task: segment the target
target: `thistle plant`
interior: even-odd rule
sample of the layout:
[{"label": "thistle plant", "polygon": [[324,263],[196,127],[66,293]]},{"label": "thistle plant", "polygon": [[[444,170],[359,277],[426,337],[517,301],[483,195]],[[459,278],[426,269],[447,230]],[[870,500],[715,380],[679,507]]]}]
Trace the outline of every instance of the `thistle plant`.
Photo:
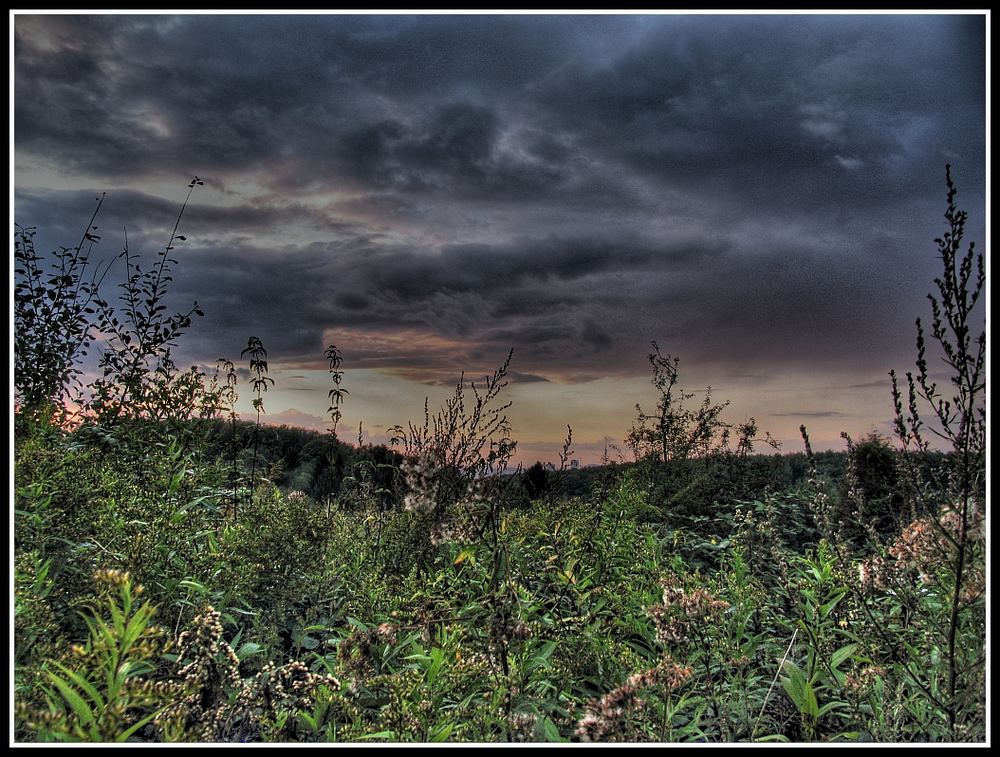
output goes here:
[{"label": "thistle plant", "polygon": [[[486,625],[489,653],[496,662],[498,696],[508,739],[513,738],[510,728],[513,702],[511,656],[512,643],[523,637],[518,619],[519,602],[516,582],[510,571],[510,552],[502,534],[502,506],[518,477],[503,477],[516,448],[505,412],[512,404],[498,402],[513,354],[512,349],[503,364],[484,380],[483,389],[470,382],[474,402],[467,408],[464,375],[459,381],[453,395],[432,419],[425,403],[425,419],[422,428],[411,423],[406,430],[394,428],[393,442],[403,444],[408,461],[400,466],[410,490],[403,507],[416,515],[422,569],[428,568],[437,546],[449,541],[478,544],[489,553],[488,577],[482,588],[482,602],[474,604],[466,619],[475,629]],[[467,559],[460,555],[456,565]]]},{"label": "thistle plant", "polygon": [[758,427],[756,420],[752,417],[738,425],[723,420],[721,414],[730,404],[728,400],[720,404],[713,401],[711,385],[707,387],[701,405],[696,409],[685,407],[685,403],[694,397],[694,393],[682,391],[679,386],[679,358],[662,354],[656,341],[652,341],[653,351],[647,355],[654,375],[651,380],[659,395],[655,412],[646,413],[638,403],[636,409],[637,417],[626,437],[626,442],[631,449],[636,460],[663,462],[699,458],[718,453],[732,453],[730,443],[735,430],[737,443],[736,456],[744,458],[752,453],[756,442],[764,442],[776,450],[781,444],[768,433],[762,438],[757,438]]},{"label": "thistle plant", "polygon": [[[983,316],[973,311],[985,289],[985,260],[982,253],[976,253],[974,241],[969,243],[967,252],[961,253],[968,214],[955,206],[956,190],[949,165],[946,169],[948,205],[945,214],[949,229],[936,241],[944,273],[934,280],[938,294],[928,294],[932,312],[931,336],[941,352],[953,388],[946,394],[931,377],[927,357],[927,341],[921,319],[916,319],[917,345],[916,373],[906,372],[908,401],[905,413],[896,375],[892,373],[896,433],[906,449],[926,450],[929,446],[925,429],[952,448],[946,492],[953,528],[946,528],[941,519],[931,521],[954,548],[946,561],[952,580],[946,631],[948,675],[946,712],[952,732],[957,738],[961,718],[959,696],[965,686],[982,686],[982,663],[957,646],[966,584],[983,555],[977,551],[974,535],[985,516],[986,390],[986,339]],[[929,408],[934,422],[926,426],[921,415],[920,403]]]},{"label": "thistle plant", "polygon": [[400,446],[407,461],[401,468],[411,493],[404,501],[404,508],[425,518],[428,534],[436,526],[455,518],[472,519],[477,534],[481,535],[498,527],[498,512],[493,506],[495,498],[482,497],[483,487],[496,487],[498,476],[507,470],[517,444],[510,436],[511,428],[505,413],[511,402],[498,403],[498,395],[507,384],[506,377],[513,354],[512,349],[503,364],[491,376],[487,376],[482,390],[473,382],[469,382],[474,401],[467,408],[464,375],[459,379],[454,393],[435,416],[431,417],[425,400],[423,426],[408,423],[407,429],[397,426],[390,430],[392,446]]}]

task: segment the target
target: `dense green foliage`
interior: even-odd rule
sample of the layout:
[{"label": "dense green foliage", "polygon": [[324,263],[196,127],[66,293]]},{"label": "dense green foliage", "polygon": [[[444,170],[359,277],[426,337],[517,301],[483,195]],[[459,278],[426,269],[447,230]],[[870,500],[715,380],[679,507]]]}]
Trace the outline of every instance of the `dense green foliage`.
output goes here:
[{"label": "dense green foliage", "polygon": [[[964,381],[940,424],[953,445],[941,454],[923,442],[919,400],[934,401],[936,387],[922,386],[923,332],[909,402],[896,393],[900,448],[875,434],[834,453],[804,454],[755,454],[756,423],[730,426],[709,398],[698,410],[685,409],[674,358],[650,355],[660,402],[632,426],[635,460],[581,470],[508,469],[515,449],[501,399],[510,358],[482,385],[464,386],[422,426],[399,427],[394,448],[352,446],[336,439],[343,376],[340,353],[331,346],[331,434],[237,422],[232,381],[174,369],[168,346],[191,323],[190,314],[162,316],[163,280],[129,257],[124,302],[146,286],[152,302],[121,327],[89,406],[72,426],[58,408],[78,345],[91,342],[78,327],[54,353],[42,378],[18,377],[14,461],[15,739],[26,741],[418,741],[806,741],[812,742],[983,741],[985,737],[985,438],[978,435],[986,386],[968,336],[968,312],[978,295],[965,261],[947,268],[962,235],[951,192],[944,265],[957,286],[935,304],[935,339],[946,340],[950,314],[960,341],[944,349]],[[263,414],[267,352],[251,339],[256,409]],[[49,349],[24,332],[17,343],[25,355]],[[100,298],[99,328],[116,320],[115,306]]]}]

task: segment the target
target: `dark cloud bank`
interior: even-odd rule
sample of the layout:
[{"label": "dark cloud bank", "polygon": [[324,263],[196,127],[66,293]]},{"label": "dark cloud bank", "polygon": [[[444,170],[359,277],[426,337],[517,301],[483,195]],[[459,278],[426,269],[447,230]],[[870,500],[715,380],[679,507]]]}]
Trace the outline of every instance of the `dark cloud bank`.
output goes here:
[{"label": "dark cloud bank", "polygon": [[[440,370],[486,369],[514,346],[523,380],[577,381],[598,376],[645,374],[648,344],[725,374],[779,375],[786,369],[868,375],[912,363],[912,325],[936,271],[933,240],[942,230],[944,163],[951,162],[974,238],[982,241],[985,182],[985,30],[982,16],[577,17],[21,16],[15,18],[15,134],[18,222],[39,226],[39,244],[53,247],[77,238],[99,191],[109,192],[102,218],[106,254],[118,252],[117,230],[127,223],[132,246],[153,250],[168,234],[191,174],[208,178],[186,213],[174,294],[179,304],[196,298],[208,311],[184,346],[194,361],[236,354],[251,333],[262,337],[274,361],[321,366],[325,335],[345,334],[353,365],[396,369],[413,378],[437,382]],[[418,349],[390,336],[401,334],[431,339]]]}]

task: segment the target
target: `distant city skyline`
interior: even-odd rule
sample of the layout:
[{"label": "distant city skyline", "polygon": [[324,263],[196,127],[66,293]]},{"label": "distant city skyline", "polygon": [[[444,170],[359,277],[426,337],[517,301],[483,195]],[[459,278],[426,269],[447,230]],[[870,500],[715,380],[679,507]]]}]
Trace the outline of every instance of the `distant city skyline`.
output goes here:
[{"label": "distant city skyline", "polygon": [[[346,390],[340,438],[385,442],[387,428],[422,419],[425,395],[433,413],[461,377],[480,380],[514,350],[507,398],[519,462],[556,461],[569,423],[575,458],[583,467],[623,440],[639,404],[651,410],[657,400],[646,358],[651,340],[680,360],[680,385],[699,401],[707,385],[733,423],[753,417],[791,452],[802,450],[798,427],[805,423],[816,448],[844,448],[838,434],[892,433],[888,370],[910,371],[915,357],[915,318],[930,316],[926,297],[939,270],[934,241],[945,229],[944,165],[950,162],[972,241],[986,245],[986,31],[984,14],[570,15],[82,15],[17,13],[13,17],[13,214],[19,224],[37,227],[40,251],[76,243],[100,193],[106,193],[96,257],[118,254],[126,225],[131,249],[151,254],[166,241],[192,175],[202,178],[185,213],[171,300],[178,309],[197,300],[206,313],[177,344],[177,363],[211,369],[220,355],[237,361],[251,334],[265,343],[275,386],[265,394],[265,422],[328,429],[326,345],[341,348]],[[238,409],[250,415],[252,394],[244,379]]]}]

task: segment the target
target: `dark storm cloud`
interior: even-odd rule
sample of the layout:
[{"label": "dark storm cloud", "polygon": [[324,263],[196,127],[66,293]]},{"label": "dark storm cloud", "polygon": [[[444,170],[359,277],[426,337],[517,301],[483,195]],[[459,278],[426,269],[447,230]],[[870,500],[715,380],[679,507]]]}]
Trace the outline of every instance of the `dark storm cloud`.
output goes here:
[{"label": "dark storm cloud", "polygon": [[[394,371],[397,375],[414,380],[429,386],[441,386],[454,387],[459,379],[467,387],[473,383],[480,384],[483,377],[477,374],[464,375],[464,371],[460,377],[447,369],[433,372],[439,374],[433,378],[427,379],[428,371],[427,366],[420,365],[411,368],[405,367]],[[510,370],[505,378],[508,384],[550,383],[548,379],[542,376]],[[503,355],[490,355],[492,359]],[[476,360],[482,360],[481,356]]]},{"label": "dark storm cloud", "polygon": [[602,351],[606,350],[612,346],[613,341],[610,335],[592,319],[587,319],[584,323],[579,337],[587,344],[591,346],[596,351]]},{"label": "dark storm cloud", "polygon": [[[123,229],[127,229],[130,239],[143,245],[165,244],[181,211],[187,190],[179,182],[170,199],[130,190],[113,190],[109,192],[90,192],[55,190],[19,190],[15,196],[15,216],[21,225],[36,225],[41,222],[39,245],[41,249],[52,249],[80,234],[96,207],[98,199],[104,195],[97,223],[120,237]],[[328,237],[350,237],[355,245],[377,239],[378,233],[362,225],[338,219],[328,212],[292,202],[281,206],[253,204],[232,206],[200,204],[196,195],[186,206],[182,220],[184,233],[197,235],[202,244],[214,238],[230,243],[235,235],[251,236],[270,230],[308,230]]]},{"label": "dark storm cloud", "polygon": [[523,189],[541,191],[565,178],[558,164],[544,159],[545,149],[521,159],[496,151],[504,121],[486,102],[518,89],[560,60],[560,30],[572,27],[569,20],[541,19],[536,26],[517,19],[286,17],[131,17],[21,17],[16,25],[15,135],[21,149],[46,155],[65,168],[117,176],[176,171],[180,163],[198,167],[199,173],[226,173],[235,169],[265,169],[274,188],[289,192],[335,186],[422,191],[430,187],[450,192],[514,197]]},{"label": "dark storm cloud", "polygon": [[[297,183],[351,179],[365,185],[421,189],[436,177],[457,180],[456,194],[478,179],[484,191],[507,192],[507,183],[558,185],[577,147],[626,160],[632,169],[666,180],[710,182],[723,171],[732,189],[760,188],[784,173],[781,184],[815,188],[822,176],[836,193],[852,192],[851,169],[866,167],[878,177],[895,158],[941,144],[945,125],[952,150],[981,154],[983,58],[981,19],[958,17],[715,17],[539,18],[439,17],[370,19],[354,17],[50,17],[20,17],[15,27],[16,138],[21,149],[54,149],[60,162],[140,175],[152,168],[169,169],[185,159],[205,173],[259,165],[280,173],[282,162],[305,174]],[[527,133],[523,154],[538,161],[505,162],[495,154],[503,131],[520,126]],[[162,122],[162,134],[149,124],[155,114]]]},{"label": "dark storm cloud", "polygon": [[501,123],[497,113],[489,108],[462,102],[455,102],[436,107],[425,122],[408,127],[397,121],[386,121],[365,125],[342,135],[338,146],[335,164],[341,174],[363,186],[407,192],[456,194],[495,200],[523,201],[538,198],[558,189],[569,181],[569,173],[563,166],[566,157],[557,153],[546,160],[545,151],[531,153],[524,159],[500,152]]},{"label": "dark storm cloud", "polygon": [[[235,245],[234,249],[188,250],[176,274],[176,296],[197,298],[209,281],[213,289],[208,317],[216,333],[253,327],[288,360],[318,360],[324,329],[369,329],[387,333],[402,328],[487,347],[492,355],[512,345],[528,353],[558,354],[582,339],[589,349],[608,349],[613,340],[593,317],[576,327],[572,309],[580,306],[580,287],[598,285],[604,298],[624,304],[613,287],[626,270],[634,274],[696,270],[700,260],[721,255],[718,241],[660,249],[637,238],[628,242],[545,238],[500,246],[478,245],[446,246],[435,251],[386,246],[373,251],[361,239],[334,245],[312,245],[280,251]],[[552,318],[559,314],[567,316],[567,324],[552,324]],[[409,365],[410,360],[398,354],[398,366]],[[428,356],[416,354],[413,359],[426,361]]]},{"label": "dark storm cloud", "polygon": [[538,86],[538,103],[548,104],[555,118],[586,125],[581,142],[624,158],[632,168],[663,183],[735,195],[763,210],[774,207],[813,210],[842,201],[856,202],[863,191],[867,203],[896,201],[900,178],[938,181],[939,164],[927,165],[927,158],[948,149],[968,155],[969,182],[980,183],[983,138],[984,76],[982,44],[967,46],[962,41],[982,36],[982,19],[901,17],[844,17],[740,17],[734,20],[705,17],[665,17],[654,22],[649,33],[610,65],[596,71],[582,63],[564,68]]},{"label": "dark storm cloud", "polygon": [[[780,375],[783,368],[859,371],[899,364],[911,353],[912,325],[936,266],[931,240],[942,232],[943,163],[953,162],[972,237],[982,241],[985,174],[985,31],[981,16],[680,16],[578,17],[16,16],[14,22],[15,141],[18,176],[48,168],[109,195],[102,213],[103,250],[116,253],[126,223],[131,244],[154,250],[168,236],[191,174],[208,177],[186,212],[173,300],[178,307],[197,299],[208,313],[183,344],[199,360],[238,354],[250,333],[262,337],[273,359],[319,366],[326,336],[347,333],[356,360],[434,382],[441,379],[430,366],[489,365],[514,345],[518,370],[542,380],[645,373],[649,340],[687,361],[715,363],[722,375]],[[68,191],[51,178],[17,187],[16,220],[37,226],[49,247],[76,240],[93,207],[95,191]]]}]

